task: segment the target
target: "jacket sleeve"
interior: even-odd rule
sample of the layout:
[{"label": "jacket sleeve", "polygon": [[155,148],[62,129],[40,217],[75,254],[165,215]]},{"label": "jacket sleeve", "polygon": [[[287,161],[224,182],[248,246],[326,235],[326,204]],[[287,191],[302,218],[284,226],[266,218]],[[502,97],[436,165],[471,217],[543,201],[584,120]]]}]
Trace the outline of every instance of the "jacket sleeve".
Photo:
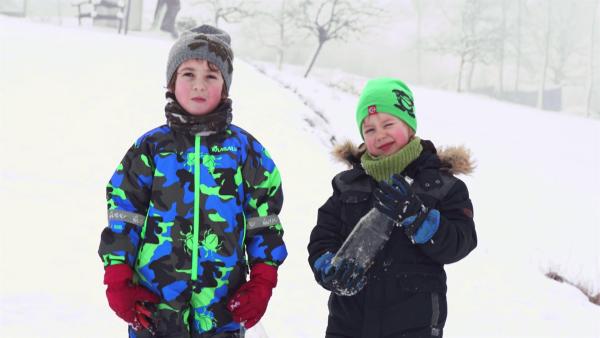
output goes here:
[{"label": "jacket sleeve", "polygon": [[106,190],[108,213],[108,226],[102,231],[100,244],[98,252],[105,266],[126,263],[133,266],[137,254],[142,228],[144,224],[149,203],[154,171],[154,166],[148,144],[138,140],[127,152],[108,183]]},{"label": "jacket sleeve", "polygon": [[468,255],[477,245],[477,238],[473,218],[473,208],[466,185],[462,181],[457,179],[456,183],[439,203],[438,208],[440,215],[440,221],[439,228],[430,241],[424,244],[419,245],[422,251],[427,255],[436,261],[442,264],[447,264],[456,262]]},{"label": "jacket sleeve", "polygon": [[283,195],[280,174],[272,159],[264,147],[254,139],[250,139],[249,150],[242,169],[245,196],[244,205],[244,211],[246,219],[246,235],[245,242],[250,265],[258,263],[265,263],[276,267],[283,263],[288,254],[283,238],[283,229],[278,216],[281,210],[283,202]]},{"label": "jacket sleeve", "polygon": [[334,191],[331,197],[318,209],[317,222],[310,235],[310,240],[307,248],[309,255],[308,261],[317,281],[319,281],[318,274],[315,269],[314,264],[319,257],[328,251],[335,254],[342,245],[345,239],[342,234],[342,222],[340,218],[341,204],[339,193],[333,182]]}]

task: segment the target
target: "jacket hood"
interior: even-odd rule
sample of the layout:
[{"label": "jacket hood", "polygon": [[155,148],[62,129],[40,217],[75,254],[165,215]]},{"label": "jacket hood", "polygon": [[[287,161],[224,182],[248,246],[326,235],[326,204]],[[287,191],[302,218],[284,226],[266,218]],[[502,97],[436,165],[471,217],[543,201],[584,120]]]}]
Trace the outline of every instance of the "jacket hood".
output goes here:
[{"label": "jacket hood", "polygon": [[[437,155],[443,167],[448,168],[449,172],[454,175],[462,174],[467,175],[471,174],[474,170],[476,166],[469,149],[464,146],[455,146],[441,147],[437,150],[430,141],[422,140],[421,142],[424,146],[424,151],[431,149],[433,153]],[[346,141],[333,147],[332,154],[335,159],[351,167],[360,166],[360,158],[366,151],[366,147],[364,143],[357,146],[351,141]]]}]

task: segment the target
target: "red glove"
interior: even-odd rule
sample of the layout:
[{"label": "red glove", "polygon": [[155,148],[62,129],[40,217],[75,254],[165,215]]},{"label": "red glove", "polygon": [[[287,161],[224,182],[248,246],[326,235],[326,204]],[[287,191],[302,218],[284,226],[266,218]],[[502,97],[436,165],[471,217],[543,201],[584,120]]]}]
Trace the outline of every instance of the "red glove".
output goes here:
[{"label": "red glove", "polygon": [[104,282],[107,286],[106,294],[110,308],[121,318],[131,325],[136,331],[142,328],[153,330],[151,321],[152,315],[151,311],[142,305],[143,302],[159,303],[160,298],[142,286],[132,285],[133,270],[126,264],[118,264],[105,267]]},{"label": "red glove", "polygon": [[230,300],[227,305],[228,310],[232,313],[234,321],[244,324],[245,328],[250,328],[256,324],[265,313],[269,300],[272,294],[272,289],[277,285],[277,270],[275,267],[261,263],[257,263],[251,268],[250,280],[241,286]]}]

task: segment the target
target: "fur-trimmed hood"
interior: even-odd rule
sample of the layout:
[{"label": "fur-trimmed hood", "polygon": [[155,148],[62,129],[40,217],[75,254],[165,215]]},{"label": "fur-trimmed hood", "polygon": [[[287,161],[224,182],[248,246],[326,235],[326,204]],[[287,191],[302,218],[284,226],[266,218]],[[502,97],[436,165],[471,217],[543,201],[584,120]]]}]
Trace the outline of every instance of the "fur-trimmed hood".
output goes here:
[{"label": "fur-trimmed hood", "polygon": [[[462,174],[467,175],[471,174],[474,170],[476,166],[474,160],[472,160],[470,150],[461,145],[462,146],[457,146],[441,147],[440,149],[436,149],[432,146],[434,154],[435,152],[443,166],[448,168],[449,172],[454,175]],[[334,158],[346,164],[350,167],[360,165],[360,159],[367,149],[364,143],[358,146],[350,141],[346,141],[343,143],[335,146],[332,151]]]}]

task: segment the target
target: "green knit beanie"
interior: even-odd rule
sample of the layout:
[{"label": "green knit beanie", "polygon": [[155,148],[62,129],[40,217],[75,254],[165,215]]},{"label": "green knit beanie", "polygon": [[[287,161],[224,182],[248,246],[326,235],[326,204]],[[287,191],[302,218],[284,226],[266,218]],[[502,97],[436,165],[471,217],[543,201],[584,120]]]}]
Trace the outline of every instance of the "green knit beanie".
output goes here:
[{"label": "green knit beanie", "polygon": [[416,132],[417,128],[417,123],[414,110],[413,94],[406,84],[397,79],[391,78],[376,78],[368,81],[363,90],[360,96],[356,112],[356,120],[361,138],[362,136],[362,123],[367,116],[379,113],[387,113],[400,119]]}]

